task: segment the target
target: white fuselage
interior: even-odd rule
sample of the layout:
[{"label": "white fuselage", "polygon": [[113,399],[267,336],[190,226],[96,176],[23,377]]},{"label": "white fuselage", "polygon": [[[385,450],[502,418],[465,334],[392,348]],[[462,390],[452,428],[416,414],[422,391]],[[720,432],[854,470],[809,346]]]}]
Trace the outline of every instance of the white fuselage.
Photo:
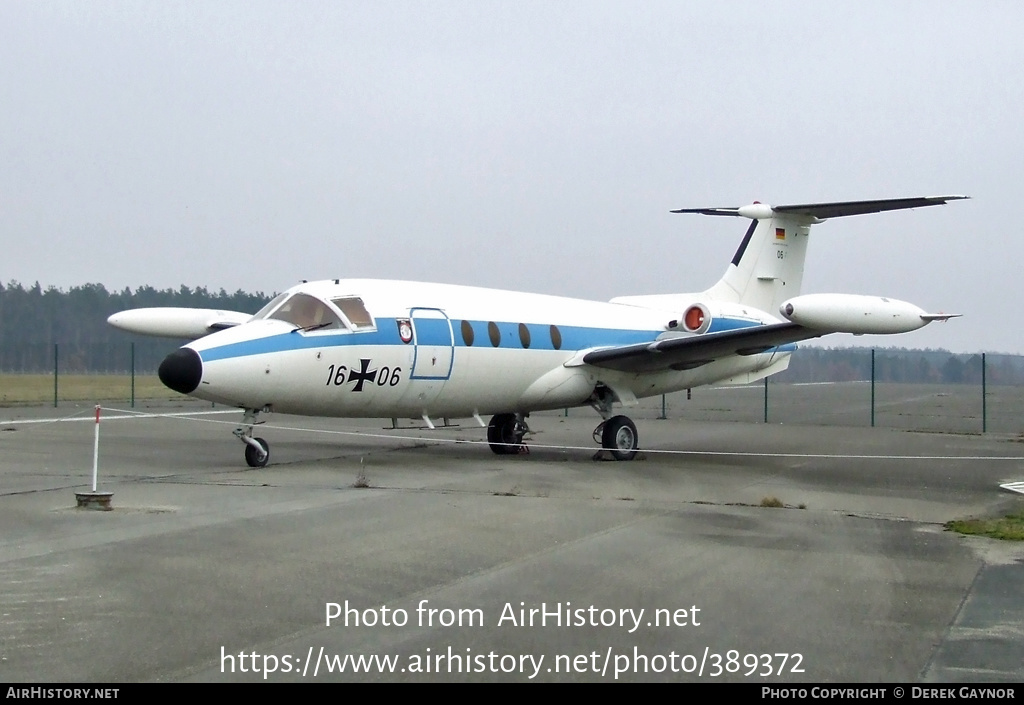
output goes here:
[{"label": "white fuselage", "polygon": [[[376,280],[338,280],[303,283],[286,292],[308,294],[330,305],[346,325],[342,328],[301,330],[285,320],[258,318],[189,343],[202,359],[201,380],[191,396],[250,409],[270,408],[283,413],[345,417],[465,417],[474,415],[565,408],[587,403],[598,384],[606,386],[628,407],[635,399],[719,381],[748,382],[786,366],[788,351],[725,358],[690,370],[630,373],[583,364],[582,353],[600,348],[652,342],[667,336],[689,335],[670,328],[689,303],[698,302],[700,294],[676,296],[671,310],[463,286]],[[738,307],[727,316],[716,317],[713,331],[779,321],[760,310]],[[372,321],[352,324],[331,302],[343,297],[359,297]]]}]

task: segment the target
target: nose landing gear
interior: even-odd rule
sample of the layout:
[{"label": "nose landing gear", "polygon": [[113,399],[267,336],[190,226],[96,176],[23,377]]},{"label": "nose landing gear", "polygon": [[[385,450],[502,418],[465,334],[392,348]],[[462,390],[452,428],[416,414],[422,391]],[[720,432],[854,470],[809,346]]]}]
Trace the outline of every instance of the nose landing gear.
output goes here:
[{"label": "nose landing gear", "polygon": [[253,436],[253,429],[257,422],[258,409],[246,409],[242,421],[243,425],[236,428],[232,433],[245,443],[244,457],[248,466],[254,468],[266,466],[269,460],[269,444],[265,439]]},{"label": "nose landing gear", "polygon": [[244,455],[245,459],[248,465],[253,468],[266,466],[269,460],[269,445],[265,439],[260,438],[242,437],[246,444]]}]

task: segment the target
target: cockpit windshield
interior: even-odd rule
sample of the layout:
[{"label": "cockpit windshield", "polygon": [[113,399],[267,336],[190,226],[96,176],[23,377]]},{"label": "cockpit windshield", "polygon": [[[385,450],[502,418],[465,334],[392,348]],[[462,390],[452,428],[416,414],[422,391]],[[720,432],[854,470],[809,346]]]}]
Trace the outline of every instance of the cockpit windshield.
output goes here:
[{"label": "cockpit windshield", "polygon": [[257,312],[253,316],[252,320],[261,320],[267,317],[269,313],[288,297],[288,293],[283,293],[277,295]]},{"label": "cockpit windshield", "polygon": [[298,293],[292,296],[282,305],[266,317],[270,319],[283,320],[305,330],[322,330],[341,329],[345,327],[340,319],[325,303],[314,297],[306,294]]}]

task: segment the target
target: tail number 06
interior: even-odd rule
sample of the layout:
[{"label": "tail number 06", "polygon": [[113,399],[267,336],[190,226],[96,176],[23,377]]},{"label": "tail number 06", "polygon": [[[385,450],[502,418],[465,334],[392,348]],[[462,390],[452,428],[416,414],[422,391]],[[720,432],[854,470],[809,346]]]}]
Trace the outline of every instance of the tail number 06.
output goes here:
[{"label": "tail number 06", "polygon": [[386,366],[381,368],[377,376],[376,383],[377,386],[383,386],[387,385],[392,387],[397,386],[401,379],[401,367],[395,367],[392,371]]}]

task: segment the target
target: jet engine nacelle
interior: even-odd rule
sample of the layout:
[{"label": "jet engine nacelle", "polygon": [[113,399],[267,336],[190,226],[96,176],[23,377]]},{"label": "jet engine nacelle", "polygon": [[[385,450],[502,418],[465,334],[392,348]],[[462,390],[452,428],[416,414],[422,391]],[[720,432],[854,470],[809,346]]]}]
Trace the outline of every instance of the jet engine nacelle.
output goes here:
[{"label": "jet engine nacelle", "polygon": [[747,324],[776,322],[762,312],[745,305],[725,302],[708,301],[706,302],[694,302],[685,309],[677,320],[671,322],[669,327],[673,330],[680,330],[690,333],[703,334],[712,330],[712,325],[717,321],[716,330],[734,328],[737,321]]},{"label": "jet engine nacelle", "polygon": [[917,306],[907,302],[883,297],[843,294],[812,294],[795,297],[784,302],[780,307],[780,313],[789,321],[814,329],[855,334],[890,334],[907,332],[921,328],[937,316],[931,316]]}]

